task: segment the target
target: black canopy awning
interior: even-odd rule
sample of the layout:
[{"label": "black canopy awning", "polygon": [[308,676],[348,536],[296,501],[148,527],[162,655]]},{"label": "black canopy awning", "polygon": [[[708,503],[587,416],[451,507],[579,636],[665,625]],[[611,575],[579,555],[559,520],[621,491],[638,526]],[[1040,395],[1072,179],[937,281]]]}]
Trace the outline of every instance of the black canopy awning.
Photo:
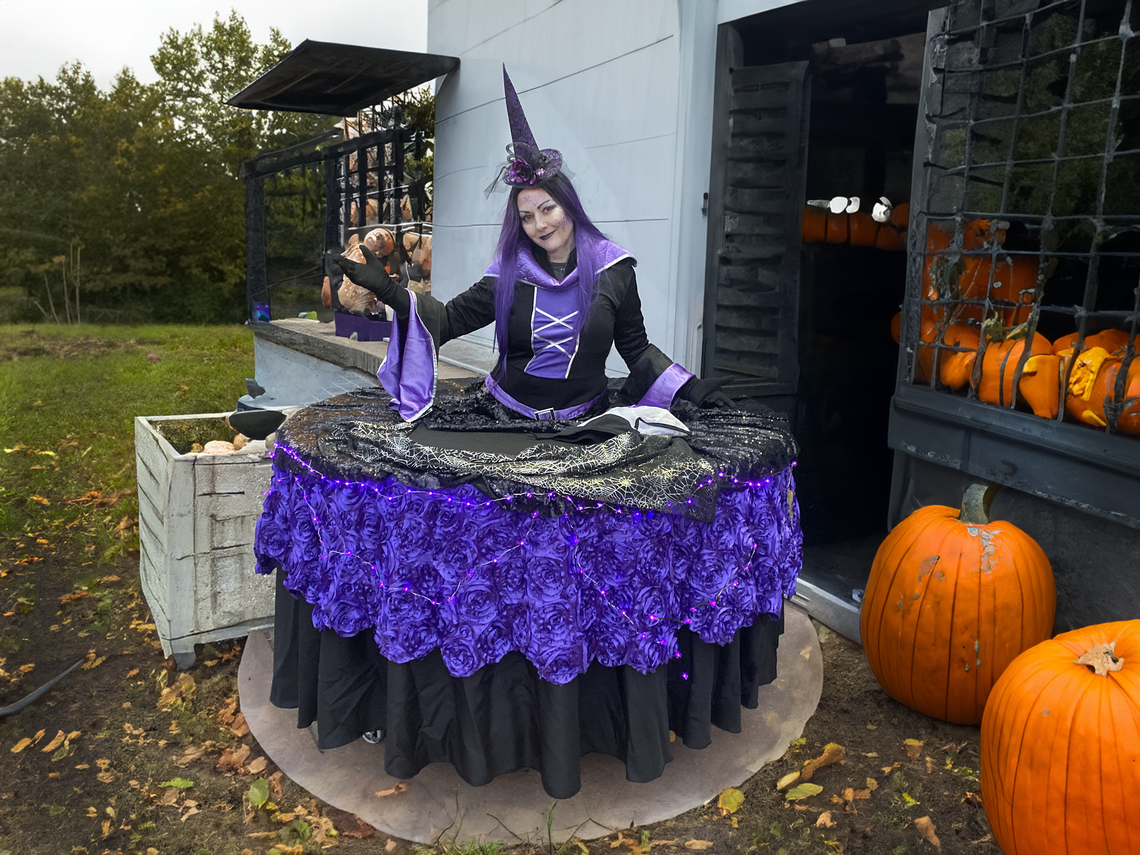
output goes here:
[{"label": "black canopy awning", "polygon": [[460,61],[456,57],[379,48],[305,40],[279,62],[226,102],[234,107],[353,116],[361,109],[378,104],[390,96],[406,91],[455,69]]}]

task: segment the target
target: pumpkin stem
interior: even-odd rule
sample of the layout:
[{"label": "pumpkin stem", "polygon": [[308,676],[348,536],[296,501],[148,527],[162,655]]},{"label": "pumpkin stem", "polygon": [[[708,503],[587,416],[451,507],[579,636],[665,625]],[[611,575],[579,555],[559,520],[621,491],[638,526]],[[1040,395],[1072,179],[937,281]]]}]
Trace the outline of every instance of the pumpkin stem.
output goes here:
[{"label": "pumpkin stem", "polygon": [[972,484],[964,492],[961,511],[958,519],[965,523],[975,525],[984,525],[990,523],[990,509],[995,496],[1003,488],[999,484]]},{"label": "pumpkin stem", "polygon": [[1108,642],[1092,648],[1075,660],[1075,664],[1084,665],[1099,676],[1104,676],[1109,672],[1119,671],[1123,669],[1123,659],[1115,657],[1115,642]]}]

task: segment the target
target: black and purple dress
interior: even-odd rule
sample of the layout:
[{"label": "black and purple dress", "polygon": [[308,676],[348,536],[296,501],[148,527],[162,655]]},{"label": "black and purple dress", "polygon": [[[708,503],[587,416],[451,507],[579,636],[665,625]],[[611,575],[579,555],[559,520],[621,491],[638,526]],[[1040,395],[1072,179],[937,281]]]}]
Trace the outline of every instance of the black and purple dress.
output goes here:
[{"label": "black and purple dress", "polygon": [[[484,383],[449,391],[434,372],[438,345],[492,322],[497,268],[447,305],[415,293],[378,375],[384,389],[368,388],[315,405],[292,417],[278,432],[273,479],[255,537],[259,571],[278,573],[272,702],[297,709],[299,727],[317,723],[318,745],[334,748],[377,729],[386,732],[384,769],[394,777],[411,777],[430,762],[449,762],[472,785],[520,768],[536,768],[549,795],[563,799],[579,791],[579,757],[598,751],[621,758],[631,781],[652,781],[671,758],[670,730],[692,748],[709,744],[712,725],[739,732],[742,707],[756,707],[759,687],[773,680],[784,598],[794,592],[802,544],[792,473],[797,446],[780,418],[765,409],[702,409],[673,397],[691,376],[647,341],[630,256],[608,243],[587,318],[578,318],[575,271],[558,280],[546,259],[522,252],[505,353]],[[672,410],[683,430],[643,432],[605,413],[610,403]],[[631,369],[623,385],[606,380],[603,365],[613,344]]]}]

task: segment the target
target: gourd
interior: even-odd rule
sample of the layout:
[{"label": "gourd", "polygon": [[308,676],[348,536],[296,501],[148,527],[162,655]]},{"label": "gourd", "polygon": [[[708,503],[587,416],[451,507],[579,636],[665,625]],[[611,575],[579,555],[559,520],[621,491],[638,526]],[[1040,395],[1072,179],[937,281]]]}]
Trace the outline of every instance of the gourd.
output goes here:
[{"label": "gourd", "polygon": [[1032,647],[1017,657],[993,687],[982,722],[980,748],[982,802],[995,838],[1005,855],[1135,855],[1140,852],[1140,827],[1132,801],[1140,789],[1140,619],[1094,625],[1065,633]]},{"label": "gourd", "polygon": [[1051,635],[1056,605],[1056,592],[1051,565],[1036,541],[1009,522],[988,522],[987,488],[975,484],[966,491],[962,510],[934,504],[917,510],[896,526],[882,543],[874,559],[860,612],[860,628],[864,649],[873,673],[886,691],[898,701],[925,714],[957,724],[978,724],[994,682],[1019,653]]},{"label": "gourd", "polygon": [[[1002,339],[988,341],[984,350],[981,377],[976,391],[978,398],[984,402],[1010,408],[1013,404],[1013,385],[1017,366],[1027,341],[1012,334]],[[1029,356],[1052,354],[1052,345],[1043,335],[1034,332]]]}]

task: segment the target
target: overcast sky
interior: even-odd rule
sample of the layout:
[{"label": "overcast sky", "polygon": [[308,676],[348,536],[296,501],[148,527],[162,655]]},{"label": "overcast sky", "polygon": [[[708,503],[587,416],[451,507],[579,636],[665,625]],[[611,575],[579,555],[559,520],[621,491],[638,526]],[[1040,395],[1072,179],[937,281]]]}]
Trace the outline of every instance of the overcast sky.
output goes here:
[{"label": "overcast sky", "polygon": [[162,35],[171,28],[185,33],[197,23],[208,29],[216,15],[227,18],[232,7],[244,18],[256,43],[268,41],[270,27],[276,27],[294,46],[307,39],[418,51],[426,50],[427,0],[195,0],[0,0],[0,77],[18,77],[31,82],[41,76],[52,81],[63,64],[78,60],[90,71],[101,89],[109,89],[114,77],[127,65],[144,84],[157,80],[148,57],[158,49]]}]

